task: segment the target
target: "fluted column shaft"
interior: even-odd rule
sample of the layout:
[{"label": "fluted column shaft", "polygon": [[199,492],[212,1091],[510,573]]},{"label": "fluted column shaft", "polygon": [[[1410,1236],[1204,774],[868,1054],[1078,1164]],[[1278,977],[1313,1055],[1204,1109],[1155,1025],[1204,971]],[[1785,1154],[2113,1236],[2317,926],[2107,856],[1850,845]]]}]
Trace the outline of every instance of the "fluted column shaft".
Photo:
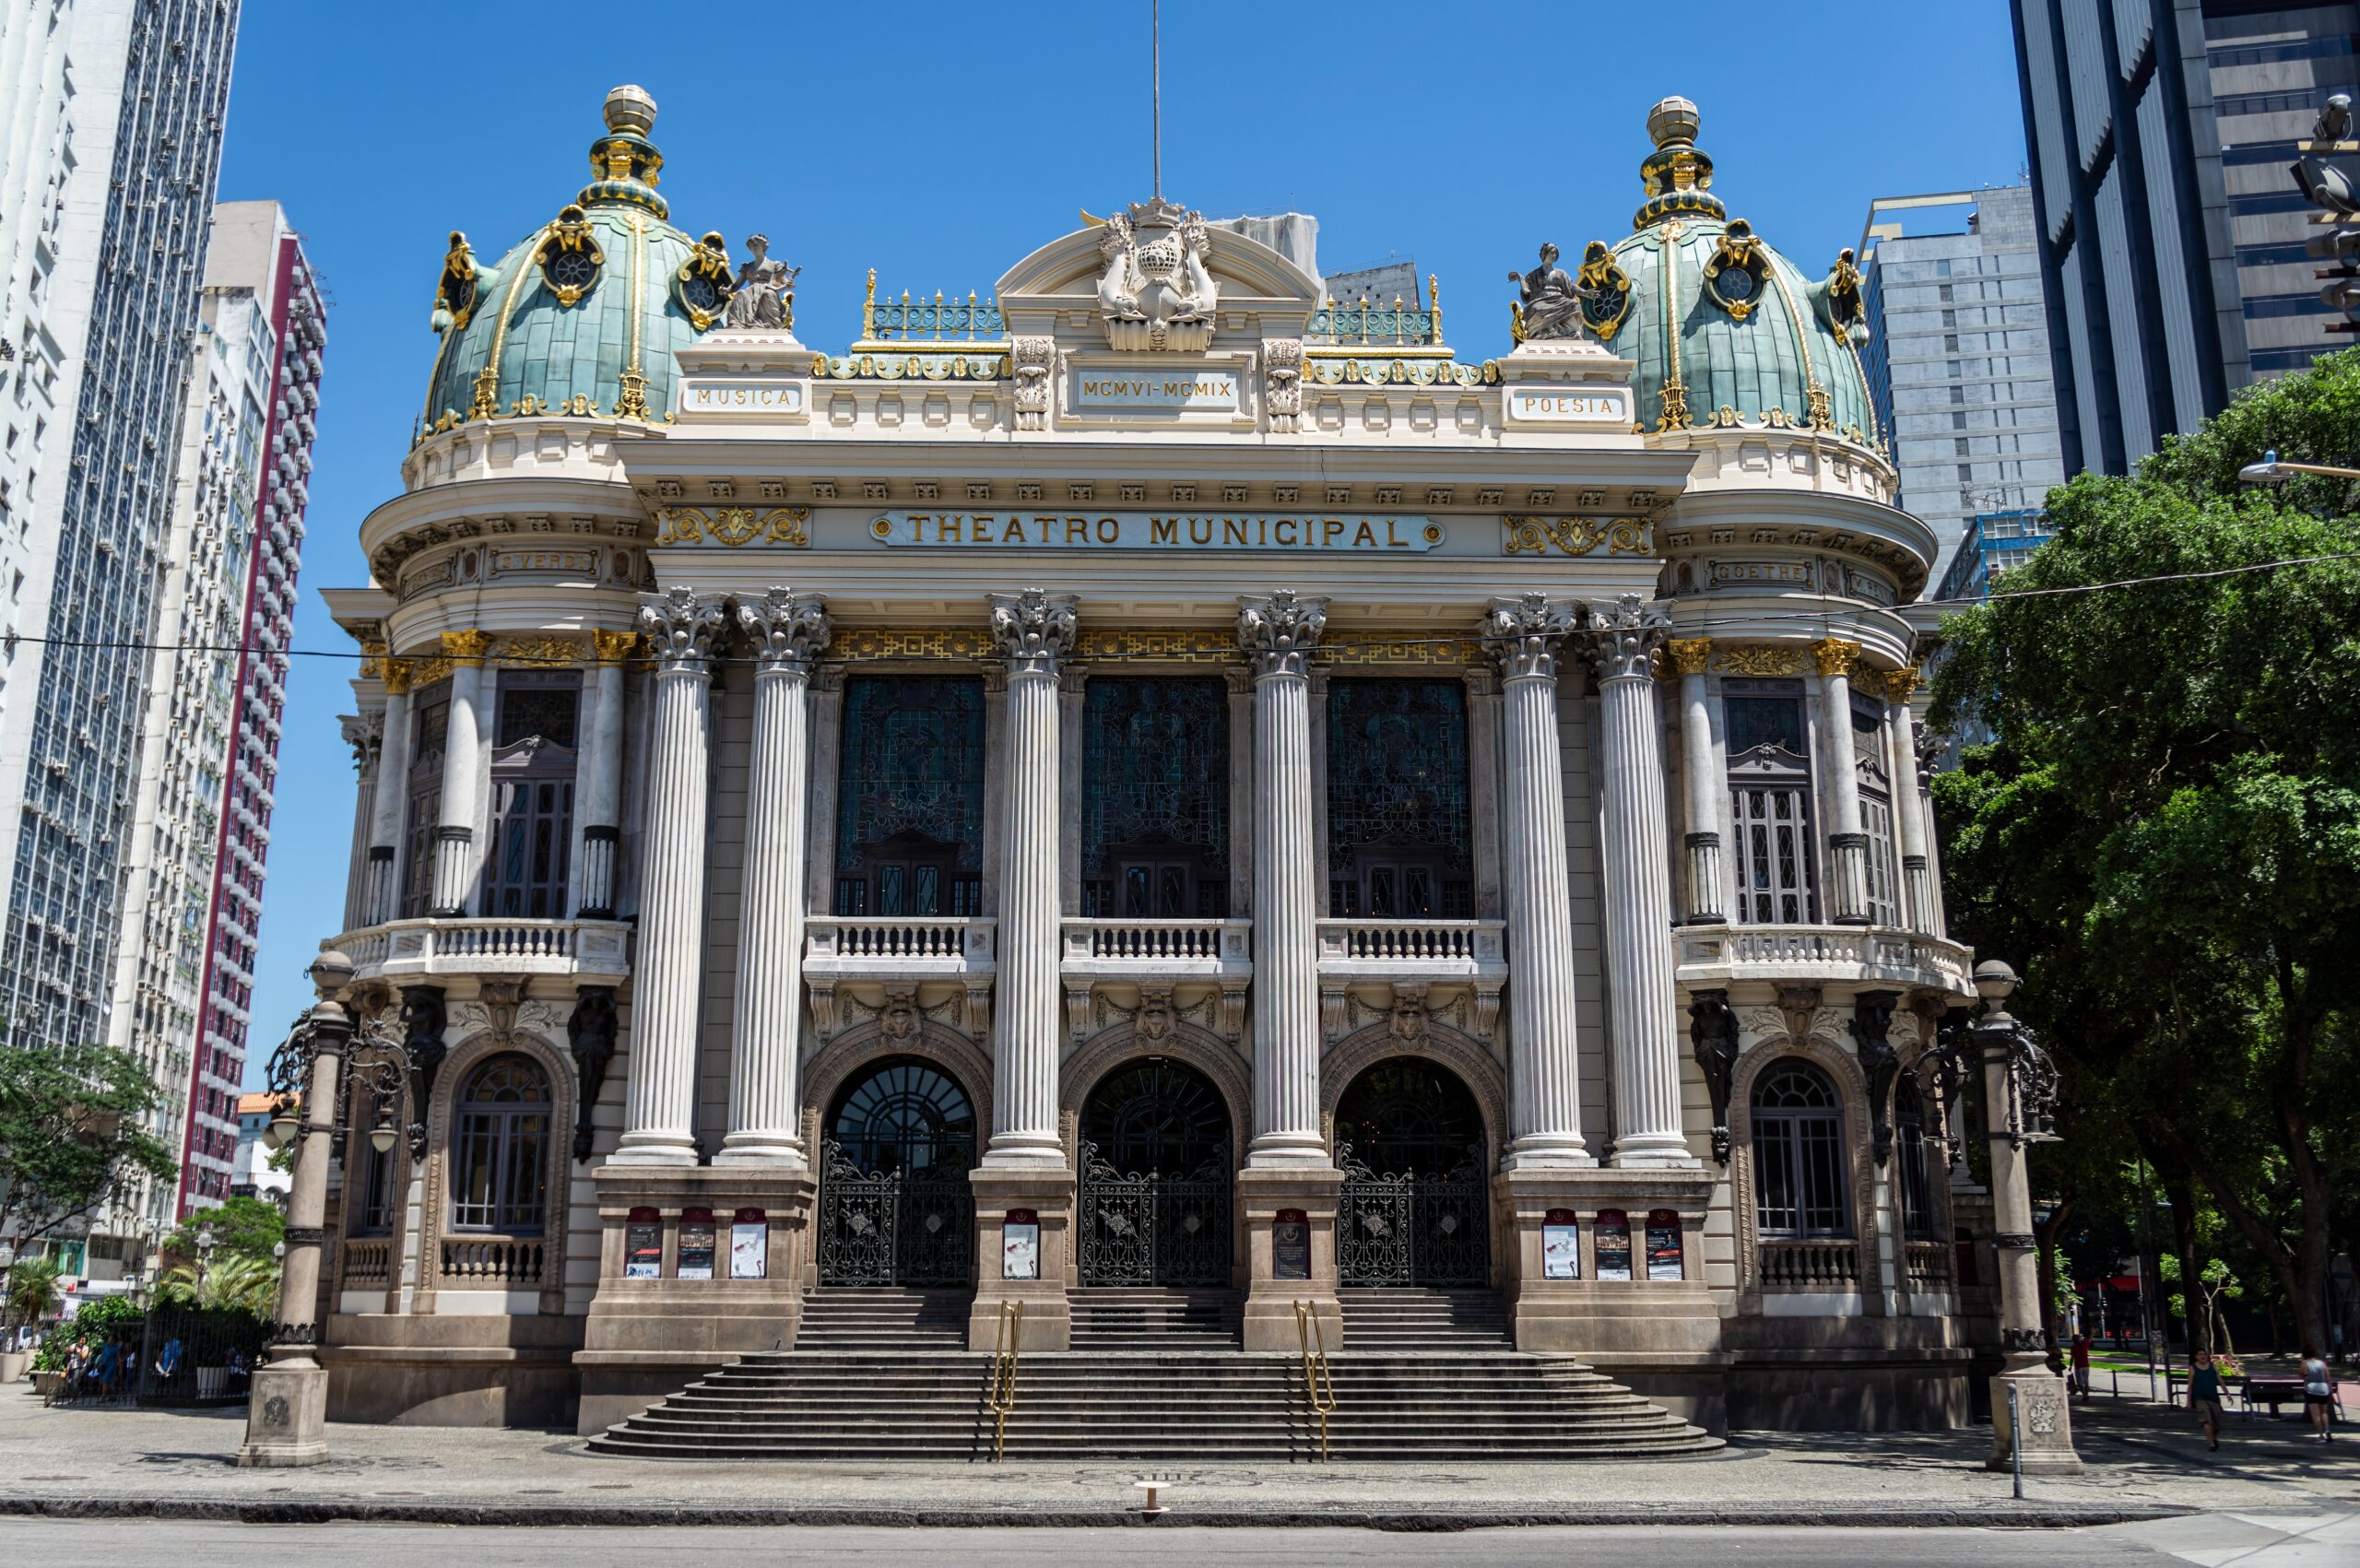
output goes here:
[{"label": "fluted column shaft", "polygon": [[1319,1124],[1319,1010],[1311,740],[1309,657],[1324,628],[1326,602],[1283,591],[1265,598],[1240,599],[1239,637],[1253,666],[1254,1126],[1246,1162],[1250,1166],[1326,1166],[1330,1162]]},{"label": "fluted column shaft", "polygon": [[436,916],[464,916],[469,899],[477,830],[477,804],[481,749],[481,705],[484,661],[491,638],[479,631],[442,633],[442,652],[453,663],[431,910]]},{"label": "fluted column shaft", "polygon": [[1667,643],[1667,652],[1681,679],[1682,758],[1686,832],[1683,840],[1687,861],[1687,922],[1693,925],[1725,922],[1727,893],[1720,831],[1721,778],[1713,749],[1706,676],[1711,646],[1708,639],[1673,639]]},{"label": "fluted column shaft", "polygon": [[1065,1157],[1057,1127],[1057,1089],[1061,1043],[1059,855],[1060,716],[1058,663],[1073,643],[1076,613],[1071,599],[1033,591],[991,598],[994,643],[1008,661],[1005,856],[1000,878],[995,1027],[993,1131],[985,1165],[1063,1165]]},{"label": "fluted column shaft", "polygon": [[1918,679],[1918,666],[1912,666],[1884,674],[1887,701],[1887,751],[1892,760],[1894,812],[1901,867],[1902,921],[1909,930],[1930,935],[1936,932],[1927,847],[1927,822],[1919,795],[1916,727],[1909,700]]},{"label": "fluted column shaft", "polygon": [[729,1129],[715,1163],[806,1164],[798,1122],[798,1059],[807,808],[809,764],[807,695],[811,661],[828,643],[821,603],[773,588],[760,601],[738,606],[738,625],[756,650],[755,710],[748,797],[747,852],[741,907],[739,969],[732,1048]]},{"label": "fluted column shaft", "polygon": [[622,662],[636,644],[636,633],[595,631],[596,666],[592,679],[588,741],[581,765],[581,819],[583,823],[580,914],[587,918],[612,919],[616,912],[625,674]]},{"label": "fluted column shaft", "polygon": [[700,971],[702,961],[708,811],[710,654],[722,620],[720,605],[678,587],[641,611],[656,654],[649,782],[624,1127],[613,1162],[690,1165],[698,1160],[693,1130]]},{"label": "fluted column shaft", "polygon": [[1505,905],[1509,969],[1511,1141],[1504,1167],[1594,1165],[1581,1133],[1571,902],[1557,692],[1556,646],[1576,623],[1575,611],[1536,594],[1494,603],[1487,621],[1485,644],[1502,668],[1504,793],[1501,813],[1505,846]]},{"label": "fluted column shaft", "polygon": [[404,831],[410,760],[412,711],[407,666],[389,658],[385,665],[388,694],[372,810],[365,896],[360,924],[380,924],[395,917],[399,891],[399,853]]},{"label": "fluted column shaft", "polygon": [[1849,676],[1861,652],[1859,643],[1829,637],[1811,644],[1822,679],[1821,725],[1833,798],[1828,801],[1827,842],[1830,849],[1830,916],[1837,924],[1867,925],[1867,838],[1863,830],[1853,734]]},{"label": "fluted column shaft", "polygon": [[1682,1128],[1678,1016],[1672,971],[1670,877],[1665,843],[1666,781],[1651,659],[1669,624],[1662,612],[1626,594],[1610,607],[1591,607],[1591,649],[1599,678],[1601,756],[1605,784],[1603,890],[1617,1133],[1612,1161],[1617,1167],[1695,1164]]}]

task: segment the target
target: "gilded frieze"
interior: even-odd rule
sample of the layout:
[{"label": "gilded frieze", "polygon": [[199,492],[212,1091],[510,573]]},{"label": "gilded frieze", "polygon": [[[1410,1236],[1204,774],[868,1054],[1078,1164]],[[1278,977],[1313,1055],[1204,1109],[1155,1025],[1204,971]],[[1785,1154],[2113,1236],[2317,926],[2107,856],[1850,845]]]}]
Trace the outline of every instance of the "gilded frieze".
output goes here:
[{"label": "gilded frieze", "polygon": [[1654,523],[1650,518],[1510,515],[1504,518],[1504,554],[1549,554],[1552,546],[1558,552],[1569,556],[1588,556],[1603,550],[1606,554],[1652,557],[1655,553]]},{"label": "gilded frieze", "polygon": [[928,630],[878,628],[840,629],[833,632],[832,654],[845,660],[879,660],[898,658],[987,659],[993,656],[990,635],[983,627]]},{"label": "gilded frieze", "polygon": [[757,541],[799,548],[808,547],[808,507],[773,508],[763,512],[751,508],[726,507],[714,510],[689,507],[659,508],[659,533],[655,544],[660,547],[712,542],[733,548]]},{"label": "gilded frieze", "polygon": [[1720,668],[1725,674],[1752,678],[1787,677],[1800,675],[1803,667],[1803,649],[1795,646],[1780,644],[1717,644],[1715,648]]}]

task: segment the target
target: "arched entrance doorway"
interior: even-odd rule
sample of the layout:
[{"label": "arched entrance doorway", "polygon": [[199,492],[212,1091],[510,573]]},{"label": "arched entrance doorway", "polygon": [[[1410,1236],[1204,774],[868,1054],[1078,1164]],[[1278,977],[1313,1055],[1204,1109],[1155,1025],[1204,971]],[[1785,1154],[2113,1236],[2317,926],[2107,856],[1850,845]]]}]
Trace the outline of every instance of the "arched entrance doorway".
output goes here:
[{"label": "arched entrance doorway", "polygon": [[845,1088],[824,1121],[818,1246],[820,1282],[824,1285],[962,1285],[970,1280],[974,1224],[973,1190],[968,1174],[975,1161],[976,1116],[968,1094],[958,1081],[930,1063],[910,1057],[881,1062]]},{"label": "arched entrance doorway", "polygon": [[1114,1068],[1092,1090],[1080,1116],[1081,1173],[1079,1256],[1083,1285],[1222,1285],[1231,1282],[1231,1115],[1221,1093],[1202,1072],[1172,1058],[1145,1057]]},{"label": "arched entrance doorway", "polygon": [[1337,1105],[1336,1160],[1345,1175],[1339,1213],[1337,1244],[1340,1282],[1346,1286],[1416,1285],[1472,1287],[1489,1284],[1488,1231],[1489,1199],[1483,1123],[1475,1097],[1454,1073],[1425,1058],[1396,1057],[1375,1064],[1347,1087]]}]

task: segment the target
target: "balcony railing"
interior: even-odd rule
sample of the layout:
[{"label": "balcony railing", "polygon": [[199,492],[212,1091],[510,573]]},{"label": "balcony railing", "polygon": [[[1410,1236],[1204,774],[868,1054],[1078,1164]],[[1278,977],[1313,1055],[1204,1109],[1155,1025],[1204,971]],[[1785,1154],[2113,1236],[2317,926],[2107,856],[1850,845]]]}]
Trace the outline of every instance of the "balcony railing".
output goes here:
[{"label": "balcony railing", "polygon": [[1251,920],[1242,918],[1197,920],[1162,919],[1067,919],[1063,925],[1063,968],[1068,974],[1092,976],[1140,974],[1176,978],[1245,978],[1251,973]]},{"label": "balcony railing", "polygon": [[428,918],[397,921],[346,933],[322,945],[342,950],[354,963],[358,979],[491,972],[506,974],[569,974],[623,978],[629,972],[630,926],[610,921],[495,920]]},{"label": "balcony railing", "polygon": [[956,975],[988,973],[994,969],[996,922],[988,919],[853,917],[811,918],[807,926],[807,967],[813,973],[827,975]]},{"label": "balcony railing", "polygon": [[1760,1246],[1760,1277],[1764,1289],[1790,1291],[1826,1292],[1858,1290],[1859,1282],[1858,1245],[1850,1238],[1764,1241]]},{"label": "balcony railing", "polygon": [[1942,989],[1965,996],[1971,993],[1971,949],[1947,940],[1894,928],[1847,925],[1705,925],[1682,927],[1672,933],[1680,983],[1691,985],[1715,985],[1743,980],[1882,981],[1902,985]]},{"label": "balcony railing", "polygon": [[343,1286],[348,1289],[388,1285],[391,1279],[393,1244],[390,1238],[348,1238],[343,1244]]},{"label": "balcony railing", "polygon": [[1904,1247],[1906,1276],[1911,1291],[1919,1292],[1946,1291],[1953,1283],[1953,1251],[1951,1245],[1940,1242],[1927,1240],[1906,1242]]},{"label": "balcony railing", "polygon": [[541,1283],[547,1245],[541,1237],[446,1237],[441,1244],[441,1282],[451,1289],[537,1287]]},{"label": "balcony railing", "polygon": [[1318,965],[1321,973],[1363,975],[1372,979],[1503,978],[1506,972],[1504,953],[1504,922],[1493,920],[1445,920],[1327,919],[1317,924]]}]

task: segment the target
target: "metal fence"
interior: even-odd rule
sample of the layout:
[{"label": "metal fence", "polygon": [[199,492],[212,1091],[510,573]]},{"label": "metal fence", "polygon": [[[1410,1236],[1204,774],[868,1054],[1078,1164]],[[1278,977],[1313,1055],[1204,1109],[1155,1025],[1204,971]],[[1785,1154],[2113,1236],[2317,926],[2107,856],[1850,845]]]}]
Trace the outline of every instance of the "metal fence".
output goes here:
[{"label": "metal fence", "polygon": [[141,1404],[187,1406],[241,1403],[247,1397],[254,1368],[267,1340],[268,1326],[252,1314],[237,1311],[165,1308],[151,1311],[146,1318],[137,1367],[136,1397]]}]

